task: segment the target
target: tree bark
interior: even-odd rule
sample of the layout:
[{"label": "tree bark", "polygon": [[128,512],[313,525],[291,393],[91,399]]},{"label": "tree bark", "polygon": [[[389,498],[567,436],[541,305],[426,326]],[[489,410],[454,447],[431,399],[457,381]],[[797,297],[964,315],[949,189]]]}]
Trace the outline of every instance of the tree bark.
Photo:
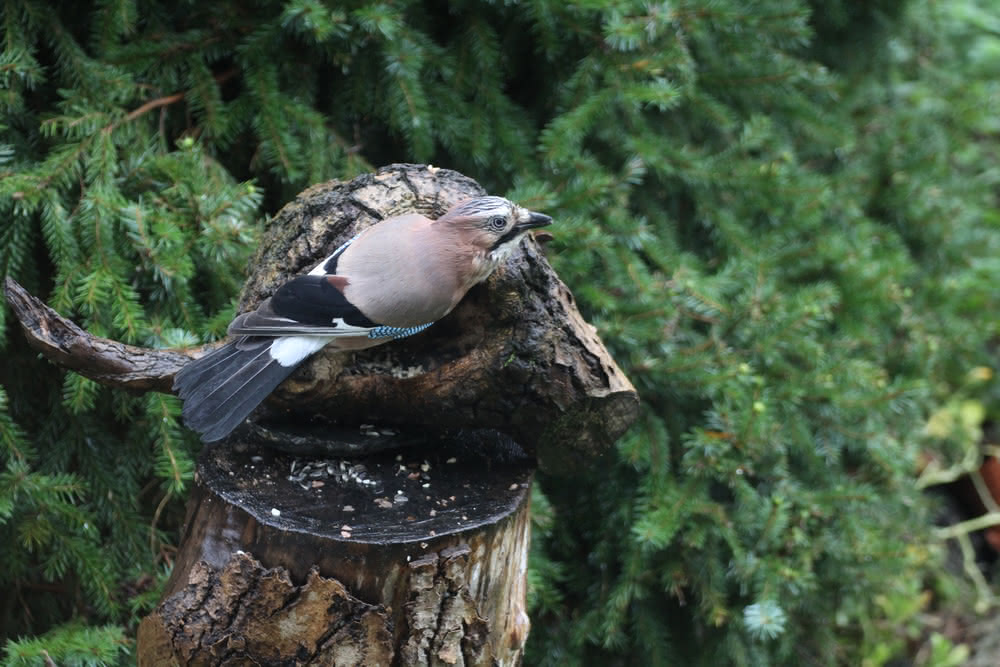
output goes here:
[{"label": "tree bark", "polygon": [[134,346],[95,336],[63,317],[28,292],[12,278],[6,277],[4,283],[5,296],[24,333],[29,344],[51,361],[103,384],[140,392],[150,391],[169,392],[174,373],[194,357],[180,351],[153,349]]},{"label": "tree bark", "polygon": [[[525,576],[529,530],[528,501],[532,468],[524,464],[492,464],[441,450],[426,457],[385,454],[364,460],[303,461],[287,455],[214,447],[201,458],[183,539],[162,603],[139,626],[139,665],[518,665],[530,625],[525,610]],[[427,443],[433,453],[438,443]]]}]

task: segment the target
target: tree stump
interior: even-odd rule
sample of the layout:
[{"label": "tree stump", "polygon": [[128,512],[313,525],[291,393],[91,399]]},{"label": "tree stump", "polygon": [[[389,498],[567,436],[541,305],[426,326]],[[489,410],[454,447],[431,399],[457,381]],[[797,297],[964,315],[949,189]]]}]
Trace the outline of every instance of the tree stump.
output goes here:
[{"label": "tree stump", "polygon": [[[535,463],[554,471],[569,470],[596,457],[624,432],[637,415],[638,397],[532,239],[485,283],[474,288],[451,314],[420,335],[356,353],[321,352],[299,368],[227,443],[203,451],[178,557],[161,604],[139,627],[139,664],[517,665],[529,627],[525,606],[529,490]],[[304,272],[362,229],[394,214],[416,210],[434,218],[462,199],[485,193],[475,182],[455,172],[418,165],[393,165],[346,183],[332,182],[309,188],[270,221],[241,299],[241,311],[253,307],[291,275]],[[6,295],[30,342],[52,360],[100,382],[136,390],[168,391],[175,371],[205,350],[147,350],[96,338],[56,314],[8,278]]]},{"label": "tree stump", "polygon": [[429,448],[358,459],[305,460],[287,454],[222,447],[210,448],[201,459],[183,541],[161,605],[140,624],[138,664],[231,665],[254,664],[374,665],[517,665],[529,626],[525,605],[525,574],[529,531],[528,494],[533,468],[528,462],[488,465],[472,457],[461,458],[427,443]]}]

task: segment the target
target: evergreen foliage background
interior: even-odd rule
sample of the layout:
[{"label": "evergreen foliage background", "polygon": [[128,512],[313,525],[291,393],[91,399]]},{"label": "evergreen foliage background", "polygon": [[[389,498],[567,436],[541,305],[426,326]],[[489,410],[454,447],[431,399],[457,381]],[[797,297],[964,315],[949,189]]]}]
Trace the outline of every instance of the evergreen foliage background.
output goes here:
[{"label": "evergreen foliage background", "polygon": [[[0,61],[0,269],[96,334],[146,345],[183,346],[223,336],[261,219],[312,182],[352,176],[393,160],[428,162],[465,172],[492,190],[557,217],[550,258],[639,390],[645,404],[641,423],[587,474],[543,476],[535,500],[529,664],[881,664],[924,647],[923,664],[955,664],[965,653],[922,625],[930,596],[962,597],[963,585],[942,570],[943,542],[931,530],[934,500],[921,493],[936,472],[975,456],[983,418],[996,413],[995,350],[1000,308],[1000,223],[997,212],[1000,61],[1000,19],[989,0],[944,3],[840,0],[523,1],[117,0],[5,0]],[[198,443],[180,424],[173,396],[126,396],[50,366],[29,350],[4,306],[0,400],[0,628],[9,664],[108,664],[131,661],[135,623],[155,602],[173,550]]]}]

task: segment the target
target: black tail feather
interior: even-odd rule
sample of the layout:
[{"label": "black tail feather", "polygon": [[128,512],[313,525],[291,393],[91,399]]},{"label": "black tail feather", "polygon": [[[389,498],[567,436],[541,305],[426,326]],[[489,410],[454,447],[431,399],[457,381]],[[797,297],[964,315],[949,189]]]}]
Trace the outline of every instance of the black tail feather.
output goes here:
[{"label": "black tail feather", "polygon": [[220,348],[193,363],[189,363],[175,375],[174,389],[186,389],[192,386],[191,382],[197,378],[199,379],[206,375],[210,370],[223,363],[234,355],[239,353],[239,349],[232,343]]},{"label": "black tail feather", "polygon": [[184,402],[182,414],[186,425],[201,434],[203,441],[210,442],[222,439],[234,429],[287,377],[295,370],[296,366],[283,366],[270,356],[269,352],[273,337],[245,338],[232,342],[189,364],[176,374],[173,389]]},{"label": "black tail feather", "polygon": [[[229,344],[200,359],[185,366],[175,377],[173,388],[180,398],[197,403],[197,396],[209,393],[227,380],[232,371],[227,364],[239,363],[240,352],[234,345]],[[242,364],[247,360],[243,359]]]},{"label": "black tail feather", "polygon": [[212,361],[209,367],[201,371],[190,388],[180,394],[185,401],[191,405],[192,414],[211,396],[228,385],[227,392],[238,390],[246,378],[246,373],[250,367],[255,368],[271,359],[268,353],[269,345],[264,345],[252,350],[240,350],[233,354],[229,354],[223,361]]}]

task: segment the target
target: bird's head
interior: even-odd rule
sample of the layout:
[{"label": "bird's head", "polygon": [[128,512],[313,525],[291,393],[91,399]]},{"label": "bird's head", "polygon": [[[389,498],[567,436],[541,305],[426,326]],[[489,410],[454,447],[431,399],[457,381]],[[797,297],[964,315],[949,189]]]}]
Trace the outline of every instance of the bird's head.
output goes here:
[{"label": "bird's head", "polygon": [[464,241],[477,247],[493,262],[500,262],[509,255],[523,236],[532,229],[551,224],[552,220],[549,216],[528,210],[502,197],[494,196],[483,196],[467,199],[457,204],[447,211],[437,222],[448,225],[461,233]]}]

